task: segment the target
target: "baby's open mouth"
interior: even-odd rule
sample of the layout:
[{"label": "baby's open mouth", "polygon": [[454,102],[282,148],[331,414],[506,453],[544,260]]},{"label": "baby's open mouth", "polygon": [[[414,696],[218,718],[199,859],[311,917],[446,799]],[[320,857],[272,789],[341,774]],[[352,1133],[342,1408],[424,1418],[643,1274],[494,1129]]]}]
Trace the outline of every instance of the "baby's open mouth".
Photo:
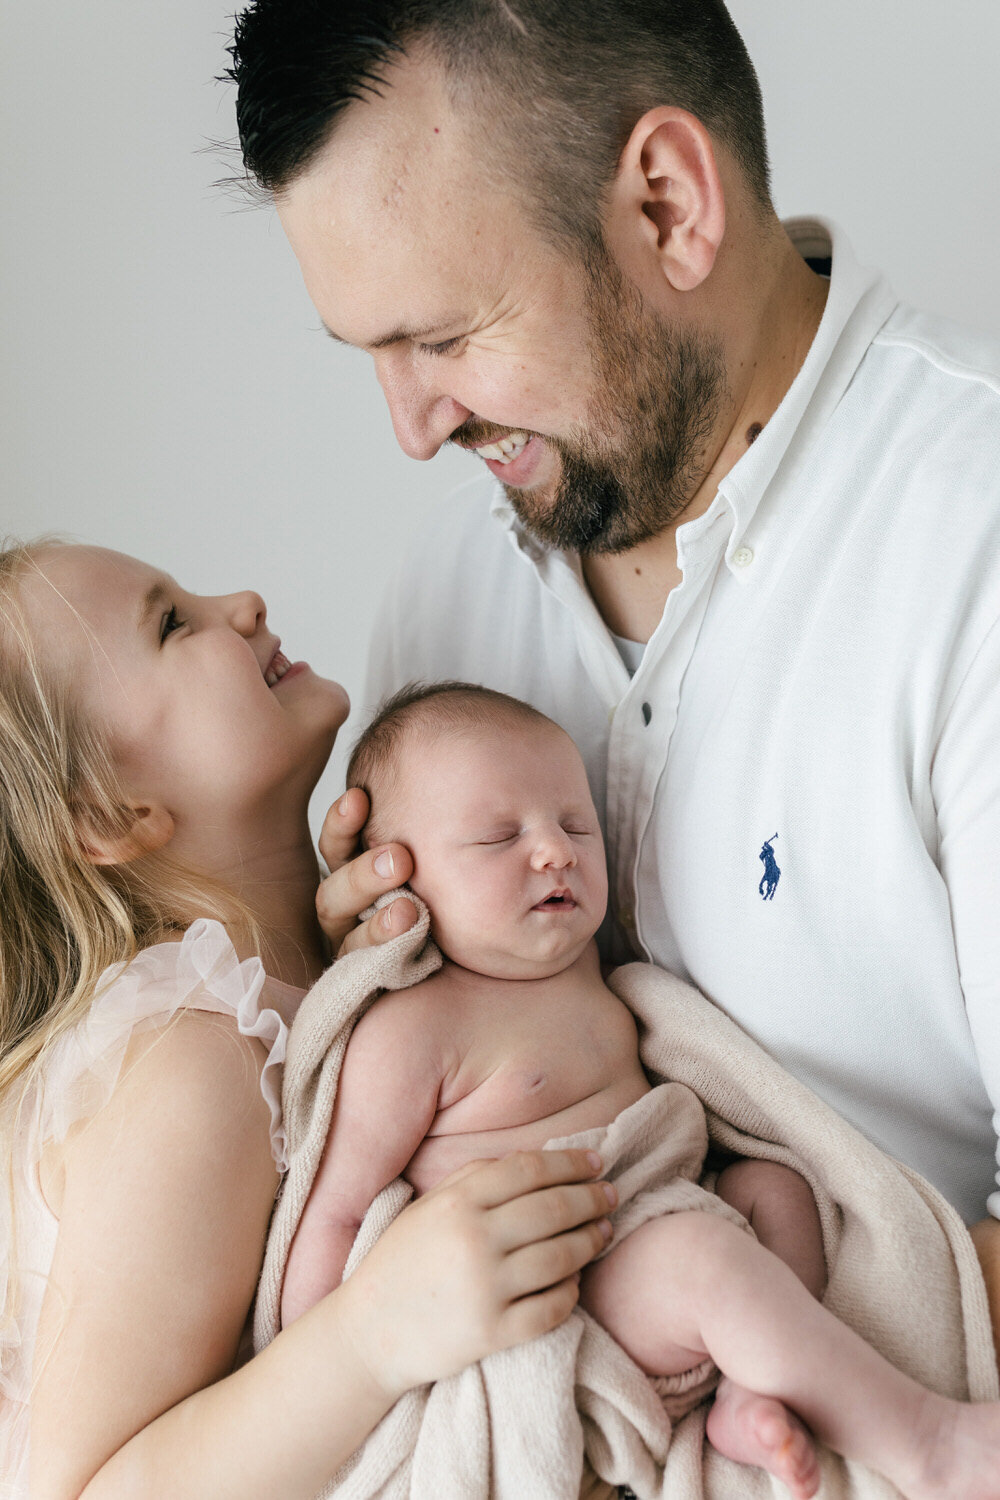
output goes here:
[{"label": "baby's open mouth", "polygon": [[536,904],[532,909],[538,911],[567,910],[575,908],[576,903],[568,889],[561,889],[551,893],[542,901]]}]

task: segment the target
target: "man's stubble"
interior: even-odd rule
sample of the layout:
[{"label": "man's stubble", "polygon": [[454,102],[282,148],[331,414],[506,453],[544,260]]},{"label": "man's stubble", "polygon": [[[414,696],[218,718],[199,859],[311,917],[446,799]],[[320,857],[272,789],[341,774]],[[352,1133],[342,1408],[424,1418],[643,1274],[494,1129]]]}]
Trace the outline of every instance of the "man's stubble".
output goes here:
[{"label": "man's stubble", "polygon": [[718,417],[729,396],[720,341],[671,325],[649,312],[608,252],[602,249],[585,269],[585,288],[595,382],[586,428],[577,439],[544,438],[561,457],[561,472],[554,495],[505,486],[511,505],[526,527],[538,538],[553,547],[585,555],[621,553],[656,535],[682,515],[706,475]]}]

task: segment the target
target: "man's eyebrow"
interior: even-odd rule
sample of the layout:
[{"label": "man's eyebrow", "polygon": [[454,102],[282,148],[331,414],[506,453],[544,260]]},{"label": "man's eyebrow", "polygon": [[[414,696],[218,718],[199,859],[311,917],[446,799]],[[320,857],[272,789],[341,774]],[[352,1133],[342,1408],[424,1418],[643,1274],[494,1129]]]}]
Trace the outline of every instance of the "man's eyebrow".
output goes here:
[{"label": "man's eyebrow", "polygon": [[168,596],[167,589],[163,580],[156,580],[145,594],[139,613],[137,621],[137,629],[141,631],[145,627],[158,604],[165,601]]},{"label": "man's eyebrow", "polygon": [[409,341],[418,341],[448,326],[454,326],[459,320],[455,318],[441,318],[421,328],[411,328],[399,327],[362,345],[353,346],[323,323],[323,327],[328,336],[339,344],[371,350],[381,349],[397,343]]}]

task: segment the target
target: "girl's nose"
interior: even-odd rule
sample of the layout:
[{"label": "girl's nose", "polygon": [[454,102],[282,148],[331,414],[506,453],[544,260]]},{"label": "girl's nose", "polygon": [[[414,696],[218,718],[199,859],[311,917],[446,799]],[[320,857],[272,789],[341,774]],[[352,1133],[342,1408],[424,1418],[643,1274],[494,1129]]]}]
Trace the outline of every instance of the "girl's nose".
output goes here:
[{"label": "girl's nose", "polygon": [[266,621],[266,605],[262,597],[254,591],[246,590],[226,597],[223,602],[226,607],[229,620],[233,628],[246,637],[252,636]]},{"label": "girl's nose", "polygon": [[576,862],[576,854],[571,839],[562,828],[557,825],[543,831],[537,838],[532,855],[532,867],[541,871],[547,868],[562,869],[572,867]]}]

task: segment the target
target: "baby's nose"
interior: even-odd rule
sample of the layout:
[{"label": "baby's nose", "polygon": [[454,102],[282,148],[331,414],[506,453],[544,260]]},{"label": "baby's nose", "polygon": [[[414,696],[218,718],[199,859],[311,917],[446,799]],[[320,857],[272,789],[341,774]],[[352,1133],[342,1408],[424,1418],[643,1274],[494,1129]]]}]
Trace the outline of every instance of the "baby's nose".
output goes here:
[{"label": "baby's nose", "polygon": [[576,864],[576,856],[572,842],[563,829],[556,827],[542,832],[539,836],[534,849],[533,862],[537,868],[555,868],[562,869]]}]

